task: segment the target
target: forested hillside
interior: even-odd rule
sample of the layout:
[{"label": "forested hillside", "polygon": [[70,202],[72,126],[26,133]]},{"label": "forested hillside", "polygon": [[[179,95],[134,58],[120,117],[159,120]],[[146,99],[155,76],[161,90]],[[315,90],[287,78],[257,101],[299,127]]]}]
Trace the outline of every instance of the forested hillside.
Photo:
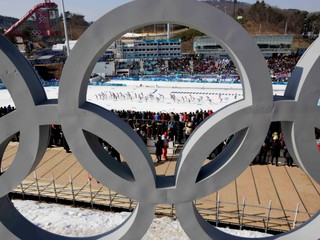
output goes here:
[{"label": "forested hillside", "polygon": [[[291,34],[295,35],[294,47],[306,47],[318,36],[320,29],[320,13],[309,13],[305,11],[301,11],[296,9],[281,9],[271,6],[270,6],[263,1],[258,1],[254,4],[251,5],[240,1],[228,0],[209,0],[203,1],[214,6],[222,11],[235,18],[247,31],[253,35],[262,34]],[[85,21],[85,16],[79,14],[75,14],[70,12],[66,12],[67,18],[67,23],[70,39],[76,40],[88,27],[91,23]],[[139,29],[135,29],[135,32],[162,33],[166,31],[166,24],[157,24],[159,25],[146,26]],[[184,41],[192,41],[193,37],[202,34],[194,30],[190,30],[185,32],[180,31],[178,35],[174,36],[175,38],[179,37]],[[17,19],[9,17],[0,16],[0,30],[9,28]],[[173,25],[171,30],[175,31],[184,28],[181,26]],[[61,29],[63,29],[62,18],[61,16]]]}]

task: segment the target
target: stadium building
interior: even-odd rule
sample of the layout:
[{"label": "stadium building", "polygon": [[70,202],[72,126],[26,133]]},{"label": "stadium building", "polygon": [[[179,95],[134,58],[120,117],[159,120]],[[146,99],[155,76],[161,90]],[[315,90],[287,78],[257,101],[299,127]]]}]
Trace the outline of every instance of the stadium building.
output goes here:
[{"label": "stadium building", "polygon": [[121,40],[117,42],[117,58],[122,59],[143,59],[164,58],[179,58],[181,55],[181,39],[162,39],[160,40]]},{"label": "stadium building", "polygon": [[[293,35],[258,35],[253,37],[265,57],[270,57],[274,54],[292,54],[291,50],[293,39]],[[209,37],[196,37],[193,44],[194,52],[197,54],[205,56],[222,57],[227,57],[228,55],[226,51],[217,43]]]}]

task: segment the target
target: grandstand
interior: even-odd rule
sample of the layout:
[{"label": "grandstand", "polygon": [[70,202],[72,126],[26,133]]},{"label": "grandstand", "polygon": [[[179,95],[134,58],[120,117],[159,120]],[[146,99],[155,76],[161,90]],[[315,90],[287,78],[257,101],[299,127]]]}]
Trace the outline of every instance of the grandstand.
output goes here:
[{"label": "grandstand", "polygon": [[[293,40],[293,35],[258,35],[253,37],[254,41],[256,42],[265,57],[270,57],[274,54],[291,54],[291,48]],[[219,44],[209,37],[196,37],[194,40],[194,51],[196,54],[200,54],[204,56],[225,57],[229,55],[227,53]]]}]

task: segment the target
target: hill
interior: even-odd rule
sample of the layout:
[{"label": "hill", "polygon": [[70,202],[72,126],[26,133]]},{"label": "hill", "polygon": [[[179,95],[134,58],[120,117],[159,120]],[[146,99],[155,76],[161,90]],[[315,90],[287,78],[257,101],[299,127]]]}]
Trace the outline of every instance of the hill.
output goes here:
[{"label": "hill", "polygon": [[[294,9],[280,9],[269,5],[263,1],[258,1],[254,4],[250,4],[239,1],[234,2],[233,0],[202,0],[202,2],[212,5],[238,20],[238,21],[251,35],[284,34],[293,34],[295,37],[294,44],[294,48],[306,48],[317,37],[320,30],[320,12],[310,13]],[[91,24],[84,20],[84,16],[67,12],[68,26],[70,37],[72,39],[77,39],[86,29]],[[178,37],[190,45],[190,43],[194,37],[201,33],[191,30],[184,33],[180,33],[183,26],[172,25],[172,31],[180,31],[179,35],[174,37]],[[157,24],[143,27],[134,31],[138,33],[143,32],[162,33],[166,31],[166,26],[163,24]],[[8,28],[19,19],[9,17],[0,16],[0,30]],[[63,25],[61,21],[61,29]],[[192,49],[190,46],[186,48]]]},{"label": "hill", "polygon": [[205,2],[216,7],[217,8],[232,16],[236,16],[239,11],[248,11],[252,5],[244,2],[238,1],[237,1],[235,5],[233,0],[202,0],[202,2]]},{"label": "hill", "polygon": [[19,20],[16,18],[9,17],[5,16],[1,16],[0,14],[0,30],[8,29],[11,26],[16,22]]}]

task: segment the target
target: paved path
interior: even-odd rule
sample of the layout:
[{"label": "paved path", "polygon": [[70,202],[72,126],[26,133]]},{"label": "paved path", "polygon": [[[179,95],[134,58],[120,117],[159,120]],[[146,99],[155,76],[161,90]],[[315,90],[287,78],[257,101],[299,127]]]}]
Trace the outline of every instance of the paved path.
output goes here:
[{"label": "paved path", "polygon": [[[320,186],[306,175],[298,166],[290,167],[284,166],[280,161],[279,166],[271,165],[250,165],[240,176],[218,192],[196,201],[197,208],[203,216],[215,224],[225,223],[284,231],[289,230],[307,220],[315,213],[320,210]],[[14,190],[26,194],[46,196],[59,199],[67,199],[82,202],[88,202],[94,205],[103,205],[130,209],[135,207],[136,202],[114,192],[98,183],[93,179],[88,182],[88,173],[75,158],[72,153],[67,153],[61,148],[48,148],[44,157],[34,172],[27,176],[23,183]],[[177,156],[173,155],[168,161],[155,164],[157,175],[170,176],[174,174]],[[2,169],[7,170],[13,160],[19,143],[10,143],[6,149],[2,163]],[[157,213],[174,215],[174,207],[167,204],[161,204],[157,206]],[[297,217],[295,211],[298,205],[299,212]],[[40,180],[35,181],[35,177]],[[270,205],[271,210],[267,209]]]}]

